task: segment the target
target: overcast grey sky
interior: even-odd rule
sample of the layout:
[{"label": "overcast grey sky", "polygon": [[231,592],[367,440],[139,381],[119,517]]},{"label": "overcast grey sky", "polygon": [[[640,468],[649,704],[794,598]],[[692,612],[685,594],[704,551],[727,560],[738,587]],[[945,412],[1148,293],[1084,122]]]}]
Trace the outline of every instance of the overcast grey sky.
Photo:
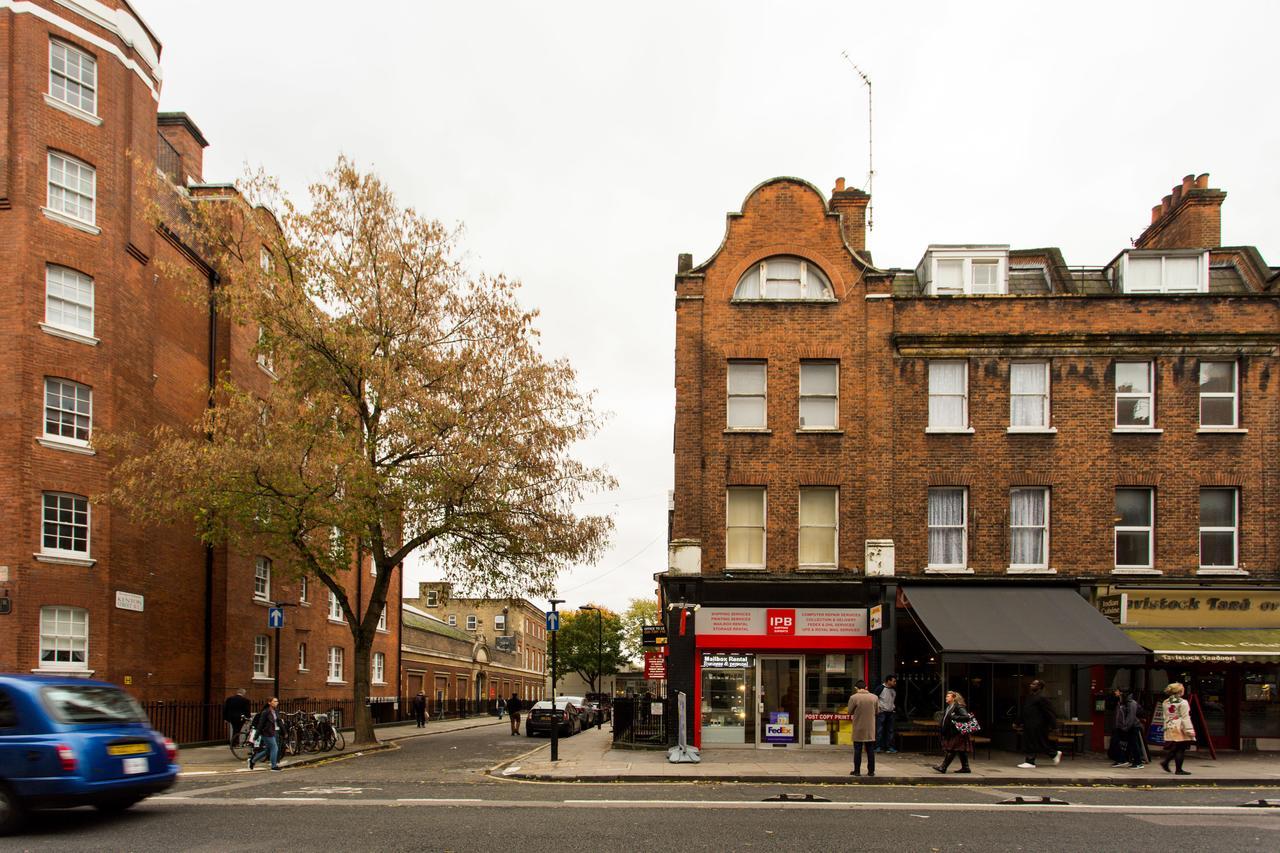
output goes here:
[{"label": "overcast grey sky", "polygon": [[343,152],[387,179],[403,201],[448,224],[462,223],[470,266],[523,280],[522,302],[540,309],[545,352],[570,359],[613,419],[581,455],[609,466],[621,488],[589,509],[613,511],[617,527],[612,549],[601,563],[564,576],[559,590],[570,607],[592,600],[616,607],[653,591],[652,574],[665,568],[666,494],[672,483],[673,277],[679,252],[705,260],[722,238],[725,218],[760,181],[779,174],[804,177],[828,193],[837,175],[860,187],[867,173],[867,91],[840,54],[846,50],[875,84],[875,227],[868,245],[879,266],[915,267],[927,244],[978,241],[1063,249],[1068,265],[1105,264],[1149,223],[1150,210],[1186,173],[1210,172],[1212,186],[1224,188],[1223,242],[1257,245],[1272,265],[1280,265],[1280,135],[1274,41],[1280,5],[1271,3],[872,3],[654,2],[644,3],[338,2],[131,0],[164,45],[162,109],[187,111],[208,137],[206,180],[234,180],[249,164],[275,174],[297,195]]}]

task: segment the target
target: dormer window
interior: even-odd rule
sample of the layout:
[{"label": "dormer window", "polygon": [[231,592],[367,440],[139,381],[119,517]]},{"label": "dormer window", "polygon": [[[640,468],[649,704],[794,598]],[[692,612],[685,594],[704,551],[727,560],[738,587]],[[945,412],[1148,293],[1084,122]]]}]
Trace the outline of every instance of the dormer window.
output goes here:
[{"label": "dormer window", "polygon": [[1209,253],[1202,251],[1180,252],[1160,252],[1130,251],[1123,254],[1118,265],[1121,293],[1204,293],[1208,291],[1208,275]]},{"label": "dormer window", "polygon": [[799,257],[787,256],[775,256],[766,259],[753,266],[742,276],[735,289],[733,300],[822,301],[835,301],[834,293],[830,282],[817,266]]},{"label": "dormer window", "polygon": [[926,295],[1001,295],[1008,292],[1008,246],[930,246],[917,269],[917,276]]}]

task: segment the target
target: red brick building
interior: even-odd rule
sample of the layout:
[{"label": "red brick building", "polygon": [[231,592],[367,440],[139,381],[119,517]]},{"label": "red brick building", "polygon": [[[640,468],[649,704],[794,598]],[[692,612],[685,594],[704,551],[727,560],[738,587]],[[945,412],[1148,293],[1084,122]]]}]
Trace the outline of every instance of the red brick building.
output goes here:
[{"label": "red brick building", "polygon": [[[1280,274],[1251,247],[1224,246],[1219,234],[1224,193],[1189,175],[1153,211],[1150,227],[1103,268],[1069,267],[1057,248],[929,244],[913,269],[875,265],[866,245],[867,194],[838,182],[829,199],[803,179],[777,178],[757,186],[728,218],[723,244],[699,266],[682,254],[675,281],[676,353],[675,485],[668,572],[660,577],[671,637],[670,687],[691,697],[690,728],[700,744],[801,747],[848,742],[849,729],[840,712],[855,680],[899,674],[899,715],[930,718],[947,688],[961,690],[999,740],[1013,741],[1011,723],[1027,679],[1043,678],[1062,717],[1094,718],[1093,742],[1100,745],[1106,716],[1098,704],[1114,685],[1136,688],[1149,703],[1169,680],[1183,679],[1198,697],[1214,744],[1229,748],[1280,748],[1280,537],[1273,520],[1280,507],[1280,401],[1272,375],[1280,368]],[[1201,613],[1231,602],[1237,608],[1209,621]],[[1184,617],[1143,620],[1140,608]]]},{"label": "red brick building", "polygon": [[[143,699],[219,701],[239,686],[258,699],[271,695],[278,667],[282,697],[351,698],[353,641],[345,622],[332,618],[325,588],[282,575],[260,556],[204,548],[184,528],[143,529],[122,514],[87,500],[109,487],[111,471],[89,446],[93,429],[146,431],[160,423],[181,427],[200,418],[214,372],[227,371],[242,385],[266,389],[274,379],[253,355],[254,335],[180,296],[160,262],[202,266],[201,259],[157,230],[147,218],[149,177],[159,170],[169,181],[163,192],[226,193],[203,183],[202,155],[208,142],[186,113],[158,113],[161,44],[124,0],[41,0],[0,5],[0,234],[0,436],[0,595],[9,607],[0,616],[0,671],[69,672],[122,682]],[[393,581],[384,635],[375,644],[373,695],[391,702],[398,691],[399,584]],[[278,662],[266,614],[269,601],[290,602]],[[351,569],[349,587],[364,606],[373,585],[366,570]]]}]

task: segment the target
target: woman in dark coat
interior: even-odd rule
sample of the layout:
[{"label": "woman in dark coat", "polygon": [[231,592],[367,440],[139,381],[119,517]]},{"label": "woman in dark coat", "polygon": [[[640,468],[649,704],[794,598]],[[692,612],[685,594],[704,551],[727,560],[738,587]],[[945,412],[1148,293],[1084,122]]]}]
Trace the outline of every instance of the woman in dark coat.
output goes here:
[{"label": "woman in dark coat", "polygon": [[963,697],[954,691],[947,691],[946,696],[947,704],[940,722],[940,736],[945,755],[941,764],[932,769],[945,774],[954,757],[959,756],[960,766],[959,773],[970,773],[969,755],[973,750],[971,734],[960,732],[955,724],[971,720],[972,716],[965,707]]},{"label": "woman in dark coat", "polygon": [[1056,729],[1058,724],[1057,717],[1048,698],[1043,695],[1044,682],[1036,678],[1029,685],[1029,695],[1023,706],[1021,718],[1026,757],[1024,762],[1018,765],[1022,769],[1035,769],[1037,757],[1042,754],[1051,758],[1055,765],[1060,762],[1062,754],[1048,738]]}]

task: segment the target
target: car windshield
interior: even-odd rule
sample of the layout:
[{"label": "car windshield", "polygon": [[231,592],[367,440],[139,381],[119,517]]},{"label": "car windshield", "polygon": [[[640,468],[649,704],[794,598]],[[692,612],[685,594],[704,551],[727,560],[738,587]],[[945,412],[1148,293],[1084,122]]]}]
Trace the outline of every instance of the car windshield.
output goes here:
[{"label": "car windshield", "polygon": [[[552,702],[549,700],[540,700],[533,706],[533,710],[552,710]],[[556,700],[556,708],[561,709],[565,708],[566,704],[562,697]]]},{"label": "car windshield", "polygon": [[54,717],[60,722],[70,724],[115,723],[128,723],[147,722],[147,718],[140,705],[124,691],[111,687],[87,685],[59,685],[43,687],[41,691],[46,705]]}]

